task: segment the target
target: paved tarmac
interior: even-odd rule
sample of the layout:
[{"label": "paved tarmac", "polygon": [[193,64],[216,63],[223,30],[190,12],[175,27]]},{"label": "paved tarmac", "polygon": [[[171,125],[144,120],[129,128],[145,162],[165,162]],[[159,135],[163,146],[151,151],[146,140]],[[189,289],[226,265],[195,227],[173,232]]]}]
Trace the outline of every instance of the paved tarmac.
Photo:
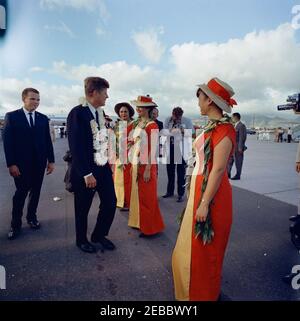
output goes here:
[{"label": "paved tarmac", "polygon": [[[174,299],[171,265],[171,255],[176,239],[178,228],[176,219],[185,204],[176,204],[176,198],[166,200],[161,198],[166,188],[166,169],[161,165],[159,171],[159,200],[166,226],[164,233],[152,239],[142,239],[138,237],[139,232],[127,226],[128,213],[117,211],[110,235],[117,247],[117,251],[93,254],[82,253],[74,244],[74,227],[73,196],[64,190],[63,180],[66,164],[61,160],[67,145],[66,139],[59,139],[55,142],[56,164],[56,172],[45,178],[38,213],[39,218],[43,226],[40,231],[32,231],[24,224],[23,235],[15,241],[9,241],[5,238],[9,228],[12,196],[14,192],[13,180],[9,176],[5,165],[2,145],[0,149],[0,263],[7,269],[7,290],[0,290],[0,300],[135,300],[163,301]],[[294,290],[288,285],[282,282],[281,277],[290,272],[293,266],[300,263],[300,256],[290,241],[288,216],[298,213],[295,205],[266,196],[258,189],[263,185],[264,177],[256,177],[257,193],[249,190],[252,168],[248,168],[246,160],[245,165],[245,175],[239,186],[233,188],[234,218],[230,240],[224,264],[222,293],[224,300],[300,300],[300,292]],[[95,223],[99,201],[96,196],[89,217],[90,232]],[[255,148],[259,148],[261,142],[253,142],[253,149],[248,150],[248,157],[259,158],[255,153]],[[59,202],[52,201],[55,196],[62,198]],[[282,175],[284,181],[286,175],[277,171],[276,175]],[[269,152],[268,156],[272,159],[277,157]]]}]

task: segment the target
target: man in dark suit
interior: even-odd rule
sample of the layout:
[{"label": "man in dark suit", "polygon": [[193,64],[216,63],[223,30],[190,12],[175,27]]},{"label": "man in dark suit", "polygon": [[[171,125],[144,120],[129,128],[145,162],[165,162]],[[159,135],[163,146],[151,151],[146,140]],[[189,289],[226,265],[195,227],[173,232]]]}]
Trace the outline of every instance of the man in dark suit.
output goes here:
[{"label": "man in dark suit", "polygon": [[[241,115],[238,113],[233,113],[232,118],[235,123],[236,137],[236,146],[234,154],[230,159],[228,163],[228,177],[232,179],[233,180],[240,180],[241,176],[244,157],[244,153],[247,148],[245,144],[247,137],[247,129],[244,123],[241,122]],[[236,174],[235,176],[231,178],[231,171],[233,164],[234,163],[235,163],[236,169]]]},{"label": "man in dark suit", "polygon": [[40,101],[39,91],[33,88],[27,88],[23,90],[22,99],[24,103],[24,107],[15,111],[6,114],[3,135],[4,148],[7,166],[10,174],[14,179],[16,190],[13,199],[13,203],[11,227],[8,237],[11,240],[16,238],[21,232],[23,209],[26,198],[29,192],[27,212],[27,222],[32,229],[39,229],[41,226],[37,218],[36,213],[39,201],[40,193],[46,166],[47,168],[47,175],[52,173],[54,169],[54,153],[50,133],[48,117],[36,111]]},{"label": "man in dark suit", "polygon": [[[159,120],[158,121],[159,112],[158,108],[154,108],[152,112],[152,117],[154,121],[155,121],[158,126],[159,130],[159,140],[158,153],[158,157],[162,158],[162,150],[161,137],[160,133],[163,128],[163,122]],[[157,173],[158,175],[158,171],[157,169]]]},{"label": "man in dark suit", "polygon": [[158,120],[159,113],[158,108],[154,108],[152,112],[152,117],[154,121],[155,121],[158,126],[160,132],[163,129],[163,125],[164,126],[162,121]]},{"label": "man in dark suit", "polygon": [[67,123],[67,128],[69,145],[72,158],[71,178],[72,188],[74,192],[75,210],[76,240],[76,244],[82,251],[90,253],[96,252],[95,247],[87,240],[88,215],[96,190],[100,198],[100,204],[97,222],[91,237],[92,243],[100,243],[103,249],[114,250],[115,246],[111,241],[106,238],[108,234],[115,215],[116,203],[116,198],[111,168],[106,159],[101,156],[103,151],[100,148],[106,148],[104,143],[94,140],[93,132],[95,132],[95,125],[101,132],[106,130],[105,123],[104,112],[101,107],[105,105],[105,102],[108,97],[107,92],[109,84],[105,79],[97,77],[88,77],[85,81],[86,104],[77,106],[72,109],[68,116]]}]

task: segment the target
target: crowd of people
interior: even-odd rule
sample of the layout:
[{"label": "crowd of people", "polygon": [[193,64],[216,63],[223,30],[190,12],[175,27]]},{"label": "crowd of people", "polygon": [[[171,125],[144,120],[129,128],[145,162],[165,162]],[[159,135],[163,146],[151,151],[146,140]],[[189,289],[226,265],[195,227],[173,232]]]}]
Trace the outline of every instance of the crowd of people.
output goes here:
[{"label": "crowd of people", "polygon": [[275,142],[281,143],[284,142],[291,143],[293,138],[293,131],[290,126],[288,129],[285,129],[281,127],[280,127],[276,129],[275,134]]},{"label": "crowd of people", "polygon": [[[69,165],[67,176],[65,180],[67,189],[74,194],[75,224],[76,246],[85,253],[96,253],[96,243],[103,249],[113,250],[117,247],[108,237],[117,207],[124,211],[128,211],[128,226],[140,230],[140,237],[149,237],[164,232],[165,225],[159,205],[157,190],[158,174],[158,165],[161,159],[166,166],[168,181],[164,198],[173,197],[175,190],[175,172],[177,172],[177,202],[182,202],[187,193],[187,204],[181,219],[181,223],[176,245],[173,252],[172,263],[176,300],[217,300],[220,294],[222,266],[232,222],[232,190],[229,181],[232,166],[235,161],[237,172],[233,179],[240,179],[246,140],[245,126],[241,121],[241,114],[235,113],[232,119],[228,116],[236,102],[232,97],[234,92],[231,86],[217,78],[213,78],[206,84],[199,85],[196,95],[200,114],[208,117],[208,123],[193,142],[194,135],[192,121],[184,116],[183,108],[175,107],[164,123],[158,120],[159,108],[151,96],[139,96],[131,102],[120,102],[114,107],[119,120],[114,125],[103,109],[108,96],[109,84],[107,80],[97,77],[89,77],[84,80],[85,101],[71,110],[67,119],[67,127],[69,150],[65,158]],[[11,227],[7,237],[11,240],[17,239],[22,230],[22,220],[24,203],[28,196],[27,222],[32,229],[40,229],[41,225],[37,216],[37,210],[41,188],[45,171],[50,175],[54,170],[54,151],[49,129],[48,117],[35,110],[39,107],[40,92],[33,88],[27,88],[22,92],[23,108],[6,114],[3,135],[5,156],[10,175],[14,178],[16,189],[13,199]],[[96,191],[100,199],[99,211],[96,224],[89,239],[87,235],[88,215]],[[190,174],[186,174],[187,167],[192,169]]]}]

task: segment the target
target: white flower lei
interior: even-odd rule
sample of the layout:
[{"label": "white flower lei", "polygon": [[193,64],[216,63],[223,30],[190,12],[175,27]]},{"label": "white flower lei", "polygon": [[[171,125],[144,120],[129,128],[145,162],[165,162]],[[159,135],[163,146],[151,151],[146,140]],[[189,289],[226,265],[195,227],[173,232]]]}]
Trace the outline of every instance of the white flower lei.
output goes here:
[{"label": "white flower lei", "polygon": [[[108,132],[106,127],[105,126],[105,121],[104,117],[103,112],[104,111],[100,110],[99,117],[99,124],[100,128],[99,130],[98,125],[95,119],[90,120],[90,124],[93,136],[94,161],[96,165],[100,166],[104,166],[107,163],[108,159]],[[86,100],[81,104],[85,107],[88,107],[87,101]]]}]

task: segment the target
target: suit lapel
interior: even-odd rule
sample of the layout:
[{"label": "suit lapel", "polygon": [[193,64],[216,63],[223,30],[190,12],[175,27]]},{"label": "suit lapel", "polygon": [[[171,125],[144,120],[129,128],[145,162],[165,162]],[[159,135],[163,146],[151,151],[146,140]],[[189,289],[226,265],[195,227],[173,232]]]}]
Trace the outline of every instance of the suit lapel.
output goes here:
[{"label": "suit lapel", "polygon": [[21,120],[26,127],[30,129],[30,126],[28,122],[27,118],[23,109],[22,107],[21,109],[19,109],[20,120]]},{"label": "suit lapel", "polygon": [[38,112],[35,112],[34,127],[36,128],[40,125],[41,121],[41,120],[40,116]]}]

